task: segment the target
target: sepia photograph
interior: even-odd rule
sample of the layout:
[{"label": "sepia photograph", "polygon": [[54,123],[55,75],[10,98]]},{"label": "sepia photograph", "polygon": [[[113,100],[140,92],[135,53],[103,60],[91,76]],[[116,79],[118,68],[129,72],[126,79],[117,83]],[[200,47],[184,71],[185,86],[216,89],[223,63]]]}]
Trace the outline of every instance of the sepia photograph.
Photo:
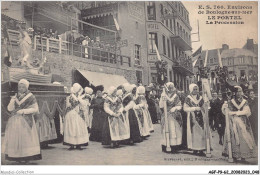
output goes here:
[{"label": "sepia photograph", "polygon": [[[157,165],[177,168],[184,165],[182,172],[191,171],[195,165],[209,165],[210,171],[201,169],[197,171],[209,174],[259,174],[258,159],[258,1],[1,1],[1,167],[1,174],[39,174],[43,172],[35,169],[43,165],[65,167],[60,173],[70,166],[82,165],[87,168],[93,165]],[[213,166],[223,166],[227,168],[218,169]],[[31,167],[35,170],[30,172],[27,167]],[[18,170],[10,169],[18,166]],[[177,170],[168,173],[178,173]],[[80,173],[75,170],[74,174]]]}]

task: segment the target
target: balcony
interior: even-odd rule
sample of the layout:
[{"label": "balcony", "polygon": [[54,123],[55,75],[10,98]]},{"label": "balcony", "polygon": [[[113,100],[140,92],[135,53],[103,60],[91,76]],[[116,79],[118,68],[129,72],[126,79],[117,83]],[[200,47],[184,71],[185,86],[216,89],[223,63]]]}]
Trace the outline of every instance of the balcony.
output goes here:
[{"label": "balcony", "polygon": [[192,60],[190,59],[184,58],[184,56],[180,56],[178,59],[174,60],[173,70],[174,70],[180,73],[186,75],[184,76],[189,76],[194,75],[193,70],[192,64]]},{"label": "balcony", "polygon": [[[59,39],[55,39],[43,37],[41,38],[40,36],[36,35],[34,36],[30,35],[30,36],[32,40],[32,46],[33,50],[38,50],[55,53],[67,55],[71,55],[82,58],[83,59],[93,60],[114,65],[117,65],[125,67],[131,67],[131,57],[119,54],[118,54],[112,46],[108,48],[102,48],[91,46],[85,46],[78,44],[73,43]],[[19,36],[19,32],[17,31],[8,29],[9,39],[10,37],[10,42],[12,46],[18,46]]]},{"label": "balcony", "polygon": [[181,48],[185,51],[190,50],[192,50],[191,43],[189,40],[182,32],[178,31],[177,31],[176,35],[171,36],[171,38],[175,45],[179,46]]},{"label": "balcony", "polygon": [[86,18],[90,18],[101,17],[107,15],[113,15],[115,11],[116,13],[118,10],[118,3],[111,3],[113,4],[109,4],[99,7],[95,7],[87,9],[80,11],[82,12],[81,16],[84,18],[82,19]]}]

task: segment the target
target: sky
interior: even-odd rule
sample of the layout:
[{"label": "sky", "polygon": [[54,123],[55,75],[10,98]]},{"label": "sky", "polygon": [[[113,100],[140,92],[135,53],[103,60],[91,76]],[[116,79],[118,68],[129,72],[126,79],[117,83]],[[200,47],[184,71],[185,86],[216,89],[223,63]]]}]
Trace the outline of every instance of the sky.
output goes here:
[{"label": "sky", "polygon": [[[185,6],[189,12],[190,23],[192,28],[192,33],[197,33],[198,29],[197,21],[199,21],[200,42],[192,42],[193,52],[202,45],[202,49],[205,50],[210,49],[221,48],[223,44],[228,44],[230,48],[242,48],[246,42],[247,38],[254,39],[255,43],[258,43],[258,32],[257,28],[258,24],[258,2],[242,1],[228,1],[224,2],[208,1],[182,1]],[[230,14],[225,15],[221,15],[197,14],[200,10],[198,5],[202,5],[205,14],[207,4],[214,10],[214,5],[222,5],[227,11],[228,5],[235,6],[251,6],[253,9],[245,9],[248,11],[252,11],[252,15],[237,15],[239,14],[234,15]],[[244,24],[206,24],[206,21],[209,21],[207,16],[240,16],[244,22]],[[195,34],[191,36],[192,41],[197,41],[199,36]],[[244,11],[246,10],[238,10],[240,11]]]}]

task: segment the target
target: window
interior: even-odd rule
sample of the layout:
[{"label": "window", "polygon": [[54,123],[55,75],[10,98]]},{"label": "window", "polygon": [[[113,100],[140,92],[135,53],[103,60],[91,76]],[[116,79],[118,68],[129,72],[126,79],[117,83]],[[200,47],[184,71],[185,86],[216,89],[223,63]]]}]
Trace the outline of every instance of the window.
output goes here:
[{"label": "window", "polygon": [[227,58],[228,64],[228,65],[232,65],[232,60],[233,62],[232,58]]},{"label": "window", "polygon": [[249,58],[251,64],[253,64],[253,57],[251,55]]},{"label": "window", "polygon": [[175,59],[174,56],[175,58],[175,54],[174,47],[173,40],[170,40],[173,42],[171,43],[172,49],[172,57],[173,61]]},{"label": "window", "polygon": [[151,73],[152,81],[152,83],[157,83],[157,74],[155,73]]},{"label": "window", "polygon": [[179,35],[179,23],[177,21],[177,30],[176,35]]},{"label": "window", "polygon": [[213,64],[213,58],[210,58],[210,64]]},{"label": "window", "polygon": [[156,20],[156,15],[155,2],[148,2],[147,11],[148,16],[148,20]]},{"label": "window", "polygon": [[164,10],[163,5],[164,4],[160,4],[160,9],[161,7],[160,11],[161,9],[161,14],[163,17],[164,12],[163,14],[163,8]]},{"label": "window", "polygon": [[239,64],[244,64],[245,62],[244,57],[240,57],[239,60]]},{"label": "window", "polygon": [[170,29],[172,32],[173,28],[172,19],[170,19]]},{"label": "window", "polygon": [[140,83],[142,83],[142,71],[138,71],[137,69],[136,74],[137,82]]},{"label": "window", "polygon": [[178,59],[178,49],[176,45],[175,47],[176,59]]},{"label": "window", "polygon": [[175,24],[175,19],[173,19],[174,34],[176,35],[176,24],[175,26],[176,22]]},{"label": "window", "polygon": [[140,65],[141,51],[141,46],[136,44],[135,45],[135,63],[136,65]]},{"label": "window", "polygon": [[166,40],[164,35],[162,36],[163,44],[163,54],[166,55]]},{"label": "window", "polygon": [[155,53],[156,52],[155,48],[155,44],[156,45],[158,49],[158,44],[157,33],[151,33],[150,31],[149,36],[149,49],[151,53]]},{"label": "window", "polygon": [[218,62],[217,61],[216,57],[215,59],[214,57],[214,63]]},{"label": "window", "polygon": [[168,56],[170,59],[170,41],[167,37],[167,44],[168,48],[167,46],[168,52]]},{"label": "window", "polygon": [[169,27],[168,20],[167,18],[166,23],[166,27]]},{"label": "window", "polygon": [[246,72],[245,74],[245,70],[240,70],[240,77],[241,77],[245,76]]}]

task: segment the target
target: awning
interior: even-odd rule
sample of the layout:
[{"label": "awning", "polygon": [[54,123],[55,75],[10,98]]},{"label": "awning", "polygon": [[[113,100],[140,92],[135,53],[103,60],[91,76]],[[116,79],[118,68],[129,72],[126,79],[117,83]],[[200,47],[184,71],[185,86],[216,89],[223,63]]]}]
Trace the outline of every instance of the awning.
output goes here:
[{"label": "awning", "polygon": [[108,13],[104,13],[93,15],[91,15],[83,17],[84,20],[94,18],[98,18],[106,16],[112,15],[115,13],[113,12],[106,12]]},{"label": "awning", "polygon": [[77,69],[92,85],[97,86],[103,85],[105,91],[109,89],[109,87],[113,86],[117,87],[125,83],[129,83],[128,82],[124,77],[124,76],[112,74],[108,74],[96,72],[94,72],[82,70]]}]

